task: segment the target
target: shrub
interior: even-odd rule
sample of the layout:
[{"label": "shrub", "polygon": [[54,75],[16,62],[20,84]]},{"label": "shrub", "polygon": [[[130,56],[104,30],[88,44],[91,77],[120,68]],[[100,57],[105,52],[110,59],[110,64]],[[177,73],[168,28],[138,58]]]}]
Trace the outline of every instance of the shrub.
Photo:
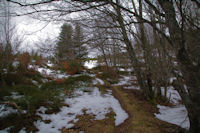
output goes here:
[{"label": "shrub", "polygon": [[16,73],[8,73],[4,75],[3,78],[6,84],[6,85],[10,86],[21,83],[23,80],[23,78],[20,74]]},{"label": "shrub", "polygon": [[42,85],[41,89],[65,89],[69,90],[74,88],[74,87],[79,85],[80,82],[87,82],[91,81],[91,77],[87,75],[83,75],[75,77],[70,77],[64,80],[60,80],[60,79],[54,81],[48,82]]},{"label": "shrub", "polygon": [[0,87],[0,102],[2,100],[3,101],[5,96],[10,96],[11,95],[10,92],[10,87],[6,86],[2,87]]},{"label": "shrub", "polygon": [[77,60],[71,60],[73,61],[65,62],[64,64],[64,68],[65,68],[67,73],[71,75],[73,75],[79,73],[80,73],[81,69],[81,63]]},{"label": "shrub", "polygon": [[26,71],[28,67],[28,65],[31,61],[31,57],[27,51],[26,53],[24,53],[18,56],[18,59],[20,63],[22,66],[23,67],[24,67]]},{"label": "shrub", "polygon": [[23,109],[27,110],[30,114],[34,113],[36,109],[43,105],[45,105],[52,108],[59,107],[61,104],[63,99],[60,96],[60,91],[55,89],[53,90],[45,89],[47,90],[41,89],[35,86],[25,85],[21,85],[14,87],[14,90],[20,94],[25,96],[18,99],[15,99],[16,104],[22,108]]}]

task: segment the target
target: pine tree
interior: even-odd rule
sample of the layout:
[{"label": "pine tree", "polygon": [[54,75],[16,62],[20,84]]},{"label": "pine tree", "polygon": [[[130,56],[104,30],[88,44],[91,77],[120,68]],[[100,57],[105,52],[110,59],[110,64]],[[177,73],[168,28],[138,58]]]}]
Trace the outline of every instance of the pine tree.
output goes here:
[{"label": "pine tree", "polygon": [[67,24],[63,24],[61,28],[61,31],[58,38],[57,47],[57,57],[59,61],[64,61],[73,59],[74,55],[73,54],[72,48],[73,50],[72,43],[72,38],[73,30],[71,25]]},{"label": "pine tree", "polygon": [[76,23],[74,31],[73,42],[74,48],[74,52],[76,59],[80,60],[86,58],[87,54],[88,54],[87,51],[86,46],[84,44],[84,37],[82,29],[79,23]]},{"label": "pine tree", "polygon": [[81,26],[80,27],[79,23],[76,23],[74,30],[74,32],[71,25],[67,24],[63,24],[61,28],[61,31],[58,38],[57,47],[57,55],[58,61],[68,61],[77,60],[81,60],[85,58],[86,58],[87,54],[87,50],[85,46],[84,45],[84,41],[83,43],[84,38]]}]

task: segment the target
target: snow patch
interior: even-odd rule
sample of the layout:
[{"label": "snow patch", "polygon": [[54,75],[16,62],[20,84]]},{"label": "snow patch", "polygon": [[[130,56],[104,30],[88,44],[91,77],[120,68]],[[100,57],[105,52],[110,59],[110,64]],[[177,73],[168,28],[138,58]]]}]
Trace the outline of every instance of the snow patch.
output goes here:
[{"label": "snow patch", "polygon": [[174,107],[170,107],[158,105],[157,106],[159,109],[160,114],[156,114],[156,113],[153,115],[157,116],[155,117],[161,120],[165,121],[169,123],[175,124],[182,127],[183,128],[189,129],[190,125],[187,111],[184,105],[178,105]]},{"label": "snow patch", "polygon": [[136,81],[137,80],[136,76],[121,76],[123,77],[119,79],[119,83],[115,84],[112,85],[116,86],[127,85],[132,85],[134,79]]},{"label": "snow patch", "polygon": [[101,83],[100,84],[100,85],[104,85],[105,84],[104,81],[98,78],[96,78],[97,82]]},{"label": "snow patch", "polygon": [[17,110],[12,108],[13,107],[9,107],[4,104],[1,104],[0,107],[0,118],[3,117],[5,117],[9,115],[10,114],[19,112]]},{"label": "snow patch", "polygon": [[48,61],[47,64],[47,66],[52,67],[55,65],[50,61]]},{"label": "snow patch", "polygon": [[0,133],[10,133],[10,129],[13,127],[10,127],[6,128],[2,130],[0,130]]},{"label": "snow patch", "polygon": [[[169,86],[168,88],[167,86],[167,97],[170,101],[172,103],[178,105],[176,104],[180,104],[178,103],[182,100],[177,90],[175,90],[173,86]],[[161,90],[163,97],[164,95],[165,89],[162,87]]]},{"label": "snow patch", "polygon": [[82,91],[84,90],[82,89],[77,89],[74,93],[74,97],[65,99],[65,103],[71,106],[67,107],[62,107],[60,112],[56,114],[44,114],[45,110],[42,106],[37,112],[38,115],[42,117],[43,120],[50,120],[51,122],[47,124],[42,121],[39,121],[35,122],[36,127],[39,129],[39,133],[46,132],[53,133],[57,133],[61,132],[59,130],[63,128],[69,128],[73,127],[75,122],[79,120],[75,118],[78,115],[83,115],[83,110],[86,110],[86,113],[95,115],[95,119],[98,120],[104,119],[106,114],[110,112],[110,108],[111,109],[116,113],[115,120],[115,124],[116,126],[124,122],[124,120],[128,118],[128,114],[123,110],[120,104],[117,99],[116,99],[112,96],[110,90],[108,94],[102,95],[98,88],[94,87],[95,88],[86,88],[91,90],[91,92],[90,93]]},{"label": "snow patch", "polygon": [[93,60],[89,61],[86,61],[84,65],[85,66],[89,69],[91,69],[97,66],[98,65],[97,61],[91,61]]},{"label": "snow patch", "polygon": [[[62,73],[59,71],[52,70],[48,68],[42,67],[40,67],[36,65],[29,65],[28,68],[30,69],[34,69],[39,72],[45,77],[47,76],[52,77],[56,79],[67,78],[70,76],[65,73]],[[52,65],[48,64],[46,65],[50,65],[50,66]]]},{"label": "snow patch", "polygon": [[14,61],[12,64],[13,67],[17,68],[19,65],[20,64],[19,61]]},{"label": "snow patch", "polygon": [[140,87],[138,86],[125,86],[122,88],[126,89],[133,90],[140,90]]}]

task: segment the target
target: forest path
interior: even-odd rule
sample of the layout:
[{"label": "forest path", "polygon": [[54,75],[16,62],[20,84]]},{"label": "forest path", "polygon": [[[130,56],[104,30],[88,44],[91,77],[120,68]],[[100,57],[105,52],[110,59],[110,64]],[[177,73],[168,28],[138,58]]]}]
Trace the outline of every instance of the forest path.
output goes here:
[{"label": "forest path", "polygon": [[117,133],[171,133],[175,132],[174,133],[180,128],[172,124],[170,124],[166,122],[161,121],[155,118],[154,113],[155,112],[157,111],[155,107],[150,103],[146,101],[138,90],[131,90],[123,89],[123,86],[114,86],[110,87],[112,90],[114,97],[118,99],[123,109],[129,114],[129,118],[123,123],[116,127],[115,128],[114,132]]}]

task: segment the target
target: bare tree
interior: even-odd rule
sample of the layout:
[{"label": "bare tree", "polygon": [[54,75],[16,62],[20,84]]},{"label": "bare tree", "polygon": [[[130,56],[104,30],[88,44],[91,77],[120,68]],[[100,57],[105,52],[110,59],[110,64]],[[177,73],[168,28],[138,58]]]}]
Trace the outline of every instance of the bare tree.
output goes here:
[{"label": "bare tree", "polygon": [[[93,8],[104,13],[103,6],[111,7],[110,11],[113,17],[118,22],[118,26],[120,29],[124,44],[126,44],[126,48],[131,60],[132,64],[134,67],[140,87],[141,87],[145,94],[149,94],[143,79],[151,79],[151,75],[150,78],[142,77],[150,74],[143,74],[141,69],[141,65],[138,59],[132,43],[132,36],[136,36],[134,31],[131,36],[130,28],[133,31],[138,30],[140,34],[140,42],[143,46],[145,61],[146,69],[149,69],[150,69],[150,64],[148,60],[150,54],[146,48],[148,47],[147,42],[145,38],[144,27],[144,23],[150,26],[162,37],[160,38],[168,41],[164,44],[170,44],[179,63],[179,73],[176,71],[173,72],[178,78],[179,81],[183,81],[187,84],[187,89],[184,88],[183,85],[176,82],[174,82],[174,86],[176,86],[188,111],[191,126],[189,131],[192,133],[197,133],[200,128],[200,116],[198,112],[200,112],[200,71],[199,45],[200,36],[198,36],[200,27],[199,20],[200,20],[199,13],[199,2],[196,0],[190,0],[186,1],[182,0],[177,1],[165,0],[158,0],[154,1],[146,0],[138,0],[139,7],[136,5],[132,7],[129,6],[128,1],[116,0],[117,1],[105,0],[101,0],[97,1],[91,0],[75,0],[75,2],[67,1],[62,1],[63,5],[61,4],[57,4],[51,0],[32,4],[15,2],[23,7],[27,6],[40,5],[50,2],[56,6],[50,10],[37,10],[40,8],[33,10],[28,14],[32,14],[36,12],[46,12],[55,11],[55,16],[63,17],[64,15],[76,12],[88,11],[89,13]],[[139,31],[137,28],[133,29],[131,24],[139,24]],[[154,14],[156,19],[151,19],[150,14]],[[150,12],[146,9],[150,9],[153,11]],[[91,16],[87,17],[91,19]],[[152,71],[148,70],[148,73]]]}]

